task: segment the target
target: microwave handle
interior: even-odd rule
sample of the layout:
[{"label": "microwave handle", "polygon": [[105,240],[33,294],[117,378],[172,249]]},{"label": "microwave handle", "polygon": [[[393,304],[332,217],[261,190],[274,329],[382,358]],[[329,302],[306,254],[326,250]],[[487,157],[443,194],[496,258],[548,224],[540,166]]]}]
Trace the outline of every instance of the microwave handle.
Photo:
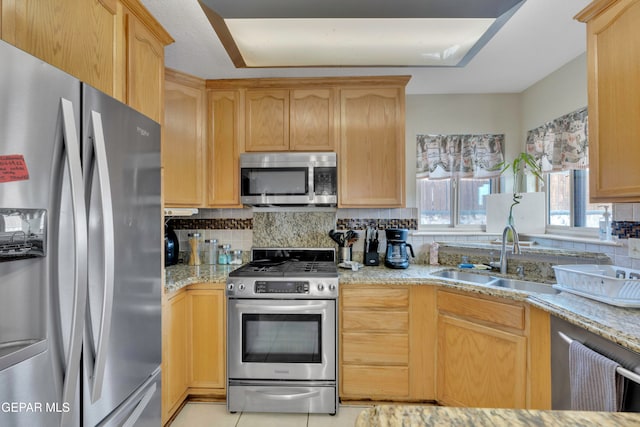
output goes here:
[{"label": "microwave handle", "polygon": [[314,168],[315,167],[311,166],[308,169],[308,176],[309,190],[308,188],[309,200],[311,202],[313,202],[315,198],[314,179]]}]

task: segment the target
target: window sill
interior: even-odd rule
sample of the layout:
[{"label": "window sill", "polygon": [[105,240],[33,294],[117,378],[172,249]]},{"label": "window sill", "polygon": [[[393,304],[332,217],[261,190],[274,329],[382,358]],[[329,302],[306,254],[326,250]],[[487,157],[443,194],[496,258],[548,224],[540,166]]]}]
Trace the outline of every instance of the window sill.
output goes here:
[{"label": "window sill", "polygon": [[573,235],[545,234],[521,234],[521,236],[532,238],[545,239],[561,241],[579,242],[580,243],[594,244],[610,246],[624,246],[623,242],[619,240],[604,241],[597,238]]},{"label": "window sill", "polygon": [[[518,235],[522,238],[533,239],[547,239],[551,240],[562,241],[618,247],[624,246],[624,242],[620,240],[603,241],[593,237],[581,235],[559,234],[553,234],[549,233],[541,234],[531,234],[523,233]],[[454,237],[466,236],[494,238],[501,239],[501,233],[489,233],[479,230],[442,229],[442,230],[432,229],[434,230],[414,230],[410,232],[410,236],[456,236]]]}]

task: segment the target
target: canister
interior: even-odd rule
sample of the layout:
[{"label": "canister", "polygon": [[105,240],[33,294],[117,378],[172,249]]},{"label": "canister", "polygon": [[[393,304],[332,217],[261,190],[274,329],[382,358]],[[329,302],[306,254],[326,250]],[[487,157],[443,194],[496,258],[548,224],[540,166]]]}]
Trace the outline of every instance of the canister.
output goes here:
[{"label": "canister", "polygon": [[231,258],[229,264],[236,265],[241,265],[242,263],[242,250],[241,250],[235,249],[237,250],[233,250],[231,254]]},{"label": "canister", "polygon": [[203,263],[206,264],[213,265],[217,264],[218,258],[218,243],[217,239],[206,239],[204,247]]},{"label": "canister", "polygon": [[201,242],[200,244],[201,236],[200,232],[188,233],[189,248],[189,252],[188,265],[201,265]]},{"label": "canister", "polygon": [[218,264],[224,265],[229,264],[230,260],[230,253],[231,245],[229,244],[224,244],[219,246],[218,251]]}]

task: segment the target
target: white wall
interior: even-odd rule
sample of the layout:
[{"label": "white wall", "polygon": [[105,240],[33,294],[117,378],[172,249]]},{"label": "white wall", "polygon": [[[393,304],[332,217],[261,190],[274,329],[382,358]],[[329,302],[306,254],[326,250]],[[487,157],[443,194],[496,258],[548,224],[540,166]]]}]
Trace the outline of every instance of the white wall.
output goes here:
[{"label": "white wall", "polygon": [[562,67],[522,92],[521,97],[523,135],[526,139],[526,132],[554,119],[583,107],[587,106],[587,64],[586,53],[579,56]]}]

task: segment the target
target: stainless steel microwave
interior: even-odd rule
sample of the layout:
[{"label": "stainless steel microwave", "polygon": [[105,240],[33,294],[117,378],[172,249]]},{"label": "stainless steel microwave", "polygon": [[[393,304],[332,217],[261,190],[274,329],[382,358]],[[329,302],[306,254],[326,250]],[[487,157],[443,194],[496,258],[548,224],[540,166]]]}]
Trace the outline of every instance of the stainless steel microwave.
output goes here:
[{"label": "stainless steel microwave", "polygon": [[241,202],[246,205],[261,206],[284,206],[288,205],[309,206],[337,206],[337,166],[335,153],[319,153],[287,152],[285,153],[241,153],[240,158],[241,182]]}]

